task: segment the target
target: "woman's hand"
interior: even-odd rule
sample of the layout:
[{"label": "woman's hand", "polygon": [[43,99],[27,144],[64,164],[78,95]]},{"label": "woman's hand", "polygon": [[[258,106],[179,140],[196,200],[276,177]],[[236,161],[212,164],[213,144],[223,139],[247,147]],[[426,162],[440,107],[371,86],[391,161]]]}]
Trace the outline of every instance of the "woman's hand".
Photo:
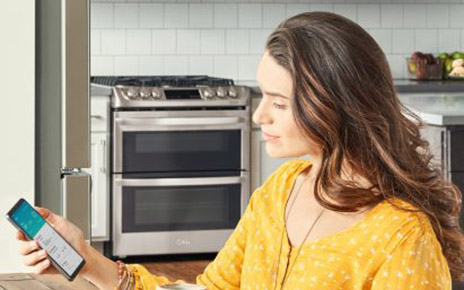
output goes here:
[{"label": "woman's hand", "polygon": [[[36,209],[43,218],[76,249],[78,253],[82,255],[87,260],[88,245],[85,241],[82,231],[76,226],[66,219],[60,216],[55,214],[48,209],[36,207]],[[50,267],[51,263],[45,250],[41,249],[37,241],[32,240],[28,241],[23,233],[18,231],[16,236],[18,240],[23,241],[23,242],[19,249],[19,253],[23,256],[23,263],[27,266],[33,267],[35,273],[39,274],[46,273],[57,273],[57,271],[54,267]],[[83,270],[83,272],[86,268],[85,265]]]}]

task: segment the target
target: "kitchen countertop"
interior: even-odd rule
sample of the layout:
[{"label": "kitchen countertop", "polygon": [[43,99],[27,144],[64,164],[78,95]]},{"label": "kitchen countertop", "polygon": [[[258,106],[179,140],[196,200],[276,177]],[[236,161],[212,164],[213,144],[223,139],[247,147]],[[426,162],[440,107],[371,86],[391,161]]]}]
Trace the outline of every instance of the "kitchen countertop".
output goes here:
[{"label": "kitchen countertop", "polygon": [[464,93],[454,94],[442,94],[432,93],[430,94],[400,94],[398,95],[402,103],[413,112],[419,116],[426,124],[442,126],[453,125],[464,125]]},{"label": "kitchen countertop", "polygon": [[32,290],[30,289],[38,290],[97,290],[98,288],[86,281],[80,278],[76,278],[73,282],[70,282],[65,279],[63,275],[59,274],[49,274],[41,275],[25,273],[16,273],[12,274],[0,274],[0,290]]}]

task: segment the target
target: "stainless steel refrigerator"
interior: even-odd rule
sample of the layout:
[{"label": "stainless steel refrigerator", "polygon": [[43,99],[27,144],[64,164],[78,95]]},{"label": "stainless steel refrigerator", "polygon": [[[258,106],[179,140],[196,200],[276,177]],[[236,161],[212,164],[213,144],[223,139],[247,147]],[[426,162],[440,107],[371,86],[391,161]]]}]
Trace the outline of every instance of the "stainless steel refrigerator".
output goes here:
[{"label": "stainless steel refrigerator", "polygon": [[36,204],[48,208],[70,220],[83,230],[86,239],[90,240],[90,187],[91,177],[81,169],[90,167],[89,88],[89,0],[36,0],[36,128],[35,145],[36,149],[35,176]]}]

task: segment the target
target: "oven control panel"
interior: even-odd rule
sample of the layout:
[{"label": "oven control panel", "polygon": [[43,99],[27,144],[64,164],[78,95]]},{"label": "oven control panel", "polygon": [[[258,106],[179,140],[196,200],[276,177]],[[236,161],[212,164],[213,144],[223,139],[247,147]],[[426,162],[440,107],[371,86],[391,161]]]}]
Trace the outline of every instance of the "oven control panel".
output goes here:
[{"label": "oven control panel", "polygon": [[114,92],[113,97],[113,107],[154,107],[175,105],[176,106],[184,104],[187,106],[194,105],[200,105],[204,106],[209,104],[214,105],[244,105],[248,104],[250,91],[248,87],[240,86],[224,86],[212,87],[208,86],[202,87],[184,87],[180,88],[164,87],[151,87],[147,86],[143,87],[135,86],[117,86],[113,88]]}]

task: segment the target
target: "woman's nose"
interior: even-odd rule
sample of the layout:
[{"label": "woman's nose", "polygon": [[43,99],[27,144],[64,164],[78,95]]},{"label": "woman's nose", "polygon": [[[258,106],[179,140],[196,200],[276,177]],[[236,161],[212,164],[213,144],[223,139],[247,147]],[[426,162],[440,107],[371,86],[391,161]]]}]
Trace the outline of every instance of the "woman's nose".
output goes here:
[{"label": "woman's nose", "polygon": [[253,114],[252,119],[254,123],[258,125],[267,124],[271,123],[272,121],[268,113],[268,109],[266,103],[262,100],[261,100],[258,106]]}]

